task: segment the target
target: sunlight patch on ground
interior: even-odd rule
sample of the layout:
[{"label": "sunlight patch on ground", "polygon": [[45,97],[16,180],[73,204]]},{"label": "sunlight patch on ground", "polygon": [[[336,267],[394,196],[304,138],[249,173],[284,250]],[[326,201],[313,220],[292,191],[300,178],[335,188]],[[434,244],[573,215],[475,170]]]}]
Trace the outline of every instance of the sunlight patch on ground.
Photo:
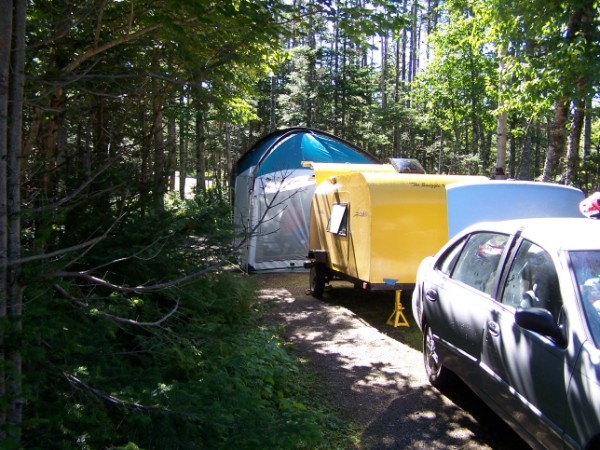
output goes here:
[{"label": "sunlight patch on ground", "polygon": [[284,301],[289,303],[294,302],[294,298],[288,290],[284,288],[271,288],[267,289],[261,289],[259,293],[259,298],[262,300],[269,300]]}]

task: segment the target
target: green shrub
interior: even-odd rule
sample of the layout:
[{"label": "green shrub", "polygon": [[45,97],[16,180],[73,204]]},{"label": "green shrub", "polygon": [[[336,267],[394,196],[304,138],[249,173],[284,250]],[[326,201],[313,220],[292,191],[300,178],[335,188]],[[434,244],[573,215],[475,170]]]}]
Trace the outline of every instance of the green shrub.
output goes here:
[{"label": "green shrub", "polygon": [[[266,448],[293,449],[331,448],[331,435],[339,433],[340,423],[310,396],[309,378],[298,360],[286,350],[276,331],[263,323],[254,280],[222,270],[208,273],[187,283],[145,294],[110,289],[67,277],[45,279],[38,268],[29,267],[27,273],[30,282],[26,291],[23,315],[23,380],[25,399],[23,426],[23,445],[27,448],[60,449],[97,449],[101,448],[144,449],[262,449]],[[77,261],[77,267],[101,267],[99,262],[115,260],[128,251],[136,254],[136,258],[102,267],[101,275],[115,284],[132,285],[172,279],[206,263],[207,254],[186,246],[181,224],[193,219],[204,209],[197,203],[192,208],[149,220],[132,221],[121,225],[119,235],[113,235]],[[204,232],[215,246],[223,236],[217,229],[225,222],[217,219]],[[160,235],[173,244],[152,248]]]}]

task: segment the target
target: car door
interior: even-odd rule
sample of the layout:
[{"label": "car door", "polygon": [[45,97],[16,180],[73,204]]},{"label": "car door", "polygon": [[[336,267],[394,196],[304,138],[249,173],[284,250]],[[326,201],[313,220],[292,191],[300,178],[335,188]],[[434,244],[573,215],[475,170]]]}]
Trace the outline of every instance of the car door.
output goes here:
[{"label": "car door", "polygon": [[439,345],[438,347],[442,363],[465,379],[480,377],[473,370],[479,360],[485,322],[490,313],[491,305],[496,302],[491,296],[500,259],[509,236],[487,232],[478,232],[470,235],[466,241],[460,241],[439,260],[434,271],[435,276],[424,283],[425,313],[429,324]]},{"label": "car door", "polygon": [[482,389],[503,413],[505,419],[512,421],[547,449],[562,448],[561,429],[565,414],[568,368],[566,349],[544,336],[524,329],[515,323],[514,315],[517,308],[535,307],[548,309],[557,321],[561,319],[562,302],[558,277],[551,256],[537,245],[522,239],[517,246],[501,290],[501,300],[491,309],[485,325],[481,357],[482,368],[490,375],[482,379]]}]

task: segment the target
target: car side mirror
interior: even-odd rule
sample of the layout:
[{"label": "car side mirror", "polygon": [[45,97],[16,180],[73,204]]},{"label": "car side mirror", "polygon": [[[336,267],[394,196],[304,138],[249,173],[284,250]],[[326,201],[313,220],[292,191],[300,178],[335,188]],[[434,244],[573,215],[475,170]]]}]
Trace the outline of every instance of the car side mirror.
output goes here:
[{"label": "car side mirror", "polygon": [[519,308],[515,313],[515,322],[521,327],[548,337],[554,341],[558,345],[562,346],[566,345],[566,339],[563,327],[559,326],[551,313],[547,309],[534,307],[523,309]]}]

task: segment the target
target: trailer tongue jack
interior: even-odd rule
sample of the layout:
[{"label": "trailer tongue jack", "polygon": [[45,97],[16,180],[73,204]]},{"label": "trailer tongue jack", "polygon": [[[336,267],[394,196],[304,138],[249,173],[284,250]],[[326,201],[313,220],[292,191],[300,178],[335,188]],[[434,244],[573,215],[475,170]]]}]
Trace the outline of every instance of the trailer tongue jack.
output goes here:
[{"label": "trailer tongue jack", "polygon": [[404,313],[404,307],[401,301],[401,296],[402,290],[395,290],[395,306],[394,310],[387,321],[387,325],[391,325],[395,327],[402,326],[406,327],[410,326],[408,321]]}]

